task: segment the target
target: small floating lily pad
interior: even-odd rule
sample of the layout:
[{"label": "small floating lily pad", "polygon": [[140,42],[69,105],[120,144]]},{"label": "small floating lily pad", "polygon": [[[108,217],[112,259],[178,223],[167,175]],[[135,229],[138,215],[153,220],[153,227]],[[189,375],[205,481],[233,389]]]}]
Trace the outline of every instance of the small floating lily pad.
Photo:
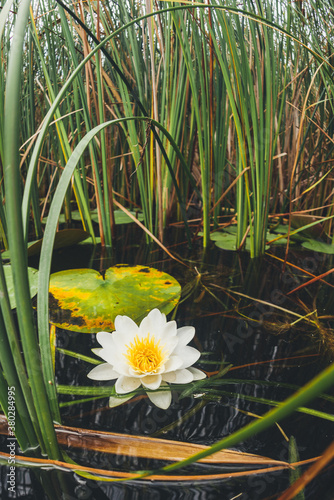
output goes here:
[{"label": "small floating lily pad", "polygon": [[[273,231],[275,233],[283,234],[287,234],[288,230],[288,225],[280,224],[270,229],[270,231]],[[293,231],[293,230],[294,229],[290,230]]]},{"label": "small floating lily pad", "polygon": [[[125,212],[120,209],[116,209],[118,210],[114,210],[115,225],[123,224],[134,223],[133,219],[126,214]],[[134,217],[140,221],[143,221],[144,219],[143,213],[140,211],[132,211],[128,210]],[[71,212],[71,219],[74,221],[81,221],[81,216],[79,210],[74,210],[76,211]],[[98,214],[96,208],[90,211],[92,221],[98,223]],[[59,217],[59,223],[66,223],[65,216],[62,212]],[[45,224],[47,221],[47,217],[45,217],[41,220]]]},{"label": "small floating lily pad", "polygon": [[[123,224],[134,223],[133,219],[130,218],[126,213],[121,210],[115,210],[114,213],[115,220],[115,224]],[[129,211],[134,217],[140,221],[144,220],[143,212],[139,212]]]},{"label": "small floating lily pad", "polygon": [[[274,245],[287,245],[288,241],[286,237],[282,237],[276,240],[275,240],[275,239],[281,236],[285,236],[285,234],[275,234],[267,233],[267,244]],[[295,243],[294,241],[290,241],[290,243],[291,245]],[[271,239],[276,241],[272,241],[271,243]]]},{"label": "small floating lily pad", "polygon": [[[11,308],[14,309],[16,308],[16,301],[14,289],[14,285],[11,265],[4,265],[3,267],[10,303]],[[28,275],[30,290],[30,297],[33,298],[37,294],[38,286],[38,270],[34,269],[35,268],[28,267]]]},{"label": "small floating lily pad", "polygon": [[[299,228],[298,233],[295,233],[296,229],[292,227],[291,226],[290,235],[290,245],[292,241],[293,240],[299,242],[305,241],[305,236],[302,235],[303,230]],[[271,230],[275,232],[275,233],[279,233],[276,236],[280,234],[286,236],[287,236],[288,232],[288,225],[287,225],[280,224],[273,229]]]},{"label": "small floating lily pad", "polygon": [[321,223],[321,219],[310,215],[304,214],[291,214],[291,223],[292,227],[297,229],[301,229],[301,233],[304,237],[309,238],[317,238],[322,236],[324,229]]},{"label": "small floating lily pad", "polygon": [[330,254],[334,254],[334,245],[319,241],[309,239],[309,240],[303,242],[302,245],[306,249],[321,253]]},{"label": "small floating lily pad", "polygon": [[[237,235],[238,231],[238,229],[236,225],[230,225],[232,226],[228,226],[224,228],[224,232],[226,232],[230,234]],[[215,234],[214,232],[213,234]]]},{"label": "small floating lily pad", "polygon": [[[116,225],[123,224],[134,223],[133,219],[130,218],[125,212],[120,209],[116,209],[118,210],[114,210],[114,214],[115,222]],[[140,221],[143,221],[144,219],[143,213],[140,211],[134,212],[136,211],[132,211],[128,210],[134,217]],[[95,209],[91,211],[91,217],[92,221],[98,223],[98,214],[96,209]],[[81,220],[80,212],[76,211],[72,213],[72,219],[75,220]]]},{"label": "small floating lily pad", "polygon": [[[54,249],[56,249],[71,246],[79,243],[85,240],[90,237],[89,233],[81,229],[65,229],[57,232],[55,236]],[[40,254],[43,239],[42,239],[31,242],[29,242],[28,245],[27,253],[29,257]],[[1,254],[1,259],[10,259],[10,252],[11,251],[7,250]]]},{"label": "small floating lily pad", "polygon": [[176,305],[180,298],[181,286],[173,277],[156,269],[144,266],[136,266],[118,265],[108,269],[103,277],[98,271],[91,269],[80,269],[63,271],[50,275],[50,321],[57,326],[73,331],[89,333],[95,333],[102,330],[109,331],[114,331],[114,320],[117,315],[127,315],[138,323],[146,316],[149,311],[156,308],[167,315]]},{"label": "small floating lily pad", "polygon": [[[81,229],[63,229],[65,230],[58,231],[55,236],[54,249],[66,247],[74,245],[86,239],[90,236],[89,233]],[[31,256],[39,254],[41,249],[43,239],[41,239],[34,242],[28,244],[28,256]]]},{"label": "small floating lily pad", "polygon": [[216,232],[209,236],[215,243],[217,247],[226,250],[236,251],[236,236],[231,234],[225,233],[220,233]]},{"label": "small floating lily pad", "polygon": [[[91,237],[88,237],[88,238],[78,243],[79,246],[85,246],[90,245],[88,246],[94,245],[93,241]],[[95,239],[95,244],[101,244],[101,238],[100,236],[96,236]]]},{"label": "small floating lily pad", "polygon": [[[228,232],[217,231],[210,234],[210,239],[215,242],[216,246],[221,249],[231,251],[237,251],[236,240],[236,227],[232,226],[228,228]],[[241,250],[244,250],[250,252],[251,250],[250,238],[249,235],[246,239],[244,244]],[[204,235],[200,231],[199,236]],[[270,248],[267,245],[266,248]]]}]

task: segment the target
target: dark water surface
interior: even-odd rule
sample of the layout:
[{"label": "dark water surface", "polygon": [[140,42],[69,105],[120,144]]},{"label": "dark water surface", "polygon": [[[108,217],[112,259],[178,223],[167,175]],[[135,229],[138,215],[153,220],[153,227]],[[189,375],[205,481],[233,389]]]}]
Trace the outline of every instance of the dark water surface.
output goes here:
[{"label": "dark water surface", "polygon": [[[156,408],[145,397],[115,409],[108,409],[108,398],[62,408],[63,425],[90,429],[156,437],[209,445],[236,431],[272,407],[257,399],[282,401],[332,362],[334,355],[333,317],[334,281],[331,274],[325,279],[328,284],[319,282],[287,296],[290,291],[307,281],[305,273],[287,264],[284,274],[280,259],[284,258],[284,250],[276,248],[261,259],[251,260],[248,253],[237,254],[220,250],[213,245],[204,253],[198,240],[191,251],[184,245],[170,245],[170,251],[181,256],[187,267],[175,262],[155,246],[147,245],[142,234],[124,227],[115,249],[109,256],[89,246],[79,246],[56,252],[52,272],[73,268],[91,267],[102,272],[114,264],[148,265],[164,271],[175,277],[190,295],[178,307],[175,318],[179,326],[192,325],[197,329],[193,345],[203,353],[197,366],[208,372],[216,372],[228,363],[234,366],[223,378],[194,396],[181,398],[177,392],[173,393],[173,402],[167,412]],[[289,485],[289,471],[235,478],[193,482],[112,482],[95,481],[63,472],[46,472],[17,469],[17,498],[111,499],[262,499],[277,498]],[[238,450],[267,456],[273,459],[289,461],[289,437],[296,440],[300,461],[321,455],[334,438],[334,400],[317,398],[308,407],[331,415],[332,420],[297,412],[274,427],[236,446]],[[74,449],[69,446],[67,452],[72,459],[85,466],[125,471],[156,469],[168,463],[167,457],[154,461]],[[59,384],[88,386],[95,384],[86,377],[92,365],[58,353],[56,359],[56,371]],[[291,249],[287,260],[299,268],[318,275],[333,267],[332,256]],[[91,348],[98,346],[94,335],[57,330],[57,346],[92,356]],[[334,471],[331,463],[305,490],[304,499],[334,499]],[[237,467],[195,464],[174,474],[216,474],[237,471]],[[292,325],[299,317],[291,313],[304,316],[317,310],[317,323],[302,320]],[[2,466],[1,499],[12,498],[4,486],[7,468]],[[60,396],[61,403],[73,400],[72,396]],[[38,263],[31,261],[30,265],[37,267]]]}]

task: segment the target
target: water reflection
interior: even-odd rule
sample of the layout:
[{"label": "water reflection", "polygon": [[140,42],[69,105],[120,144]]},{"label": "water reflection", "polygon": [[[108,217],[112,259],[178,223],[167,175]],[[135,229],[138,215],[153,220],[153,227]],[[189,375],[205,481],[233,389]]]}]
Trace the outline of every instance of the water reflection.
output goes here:
[{"label": "water reflection", "polygon": [[[204,389],[195,397],[181,398],[179,392],[174,392],[173,403],[167,411],[157,409],[145,397],[128,403],[116,409],[109,409],[107,398],[62,408],[63,425],[138,435],[156,436],[182,441],[209,445],[238,429],[269,409],[268,401],[281,401],[314,376],[333,359],[332,341],[333,311],[332,274],[325,277],[327,283],[317,282],[296,292],[292,291],[312,277],[305,272],[320,275],[332,266],[332,257],[294,251],[289,253],[289,263],[283,273],[283,249],[272,251],[262,259],[250,260],[248,255],[222,251],[213,246],[204,253],[199,244],[190,251],[186,246],[174,246],[170,250],[182,255],[187,267],[167,258],[160,250],[145,244],[145,236],[132,230],[120,235],[120,243],[109,255],[85,247],[67,252],[66,262],[62,251],[53,262],[53,272],[74,267],[92,267],[102,272],[112,265],[121,263],[149,265],[169,273],[179,281],[187,292],[187,296],[175,313],[178,325],[192,325],[197,329],[194,344],[203,353],[199,367],[210,373],[215,373],[228,363],[234,367],[220,380]],[[217,498],[218,493],[229,499],[265,498],[287,487],[289,483],[289,473],[282,472],[266,477],[262,476],[244,479],[196,484],[110,484],[86,483],[77,485],[77,498],[143,498]],[[332,434],[332,422],[297,412],[281,423],[282,429],[275,427],[239,445],[238,449],[288,461],[288,437],[295,436],[301,460],[322,454]],[[136,457],[117,456],[75,449],[68,443],[68,454],[83,465],[123,470],[133,470],[162,466],[159,462],[148,463]],[[86,378],[91,365],[59,353],[55,359],[58,384],[87,386],[93,383]],[[89,355],[93,347],[97,347],[95,335],[76,333],[59,330],[57,334],[57,346]],[[333,480],[328,471],[317,482],[317,492],[324,488],[322,499],[330,498],[325,491],[334,491]],[[318,398],[310,407],[333,414],[333,402]],[[306,498],[313,498],[314,484],[308,487]],[[76,398],[69,396],[60,396],[60,401],[67,402]],[[195,465],[191,470],[203,469],[203,465]]]}]

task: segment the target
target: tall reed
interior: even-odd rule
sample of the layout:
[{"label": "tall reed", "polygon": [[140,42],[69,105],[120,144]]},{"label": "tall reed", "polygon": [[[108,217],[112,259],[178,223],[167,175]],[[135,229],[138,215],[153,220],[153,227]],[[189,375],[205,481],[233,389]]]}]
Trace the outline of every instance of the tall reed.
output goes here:
[{"label": "tall reed", "polygon": [[[18,412],[19,420],[27,418],[26,429],[20,425],[17,436],[24,449],[36,447],[36,436],[42,452],[55,459],[60,457],[44,381],[41,370],[41,362],[31,303],[27,267],[27,254],[22,223],[19,148],[19,136],[17,132],[17,125],[21,120],[20,100],[22,64],[23,40],[31,1],[23,0],[19,6],[14,24],[6,74],[4,116],[3,166],[5,179],[6,210],[8,233],[8,238],[16,300],[19,335],[16,330],[11,312],[1,262],[0,266],[1,290],[1,308],[2,316],[0,324],[2,344],[6,347],[1,360],[2,367],[7,386],[13,385],[17,394]],[[19,339],[22,344],[24,364],[19,350]],[[1,400],[2,408],[7,409],[6,401]]]}]

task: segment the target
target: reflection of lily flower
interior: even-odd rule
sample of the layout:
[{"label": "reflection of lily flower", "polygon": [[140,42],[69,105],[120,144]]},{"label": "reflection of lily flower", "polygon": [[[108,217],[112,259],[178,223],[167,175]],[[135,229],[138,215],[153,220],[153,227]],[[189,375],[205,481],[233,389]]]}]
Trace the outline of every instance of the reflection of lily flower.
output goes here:
[{"label": "reflection of lily flower", "polygon": [[[191,366],[200,358],[200,352],[196,349],[187,345],[193,339],[195,332],[194,327],[189,326],[178,328],[175,321],[167,322],[166,316],[157,309],[153,309],[142,321],[139,327],[127,316],[117,316],[115,320],[115,329],[114,333],[101,332],[97,333],[97,339],[102,348],[92,350],[106,362],[95,367],[89,372],[88,377],[94,380],[111,380],[116,379],[115,390],[117,394],[124,395],[133,391],[142,385],[145,389],[149,389],[147,395],[152,402],[160,408],[167,409],[171,403],[171,392],[168,388],[168,383],[175,383],[186,384],[206,377],[203,372]],[[116,405],[115,398],[110,398],[110,406]]]}]

